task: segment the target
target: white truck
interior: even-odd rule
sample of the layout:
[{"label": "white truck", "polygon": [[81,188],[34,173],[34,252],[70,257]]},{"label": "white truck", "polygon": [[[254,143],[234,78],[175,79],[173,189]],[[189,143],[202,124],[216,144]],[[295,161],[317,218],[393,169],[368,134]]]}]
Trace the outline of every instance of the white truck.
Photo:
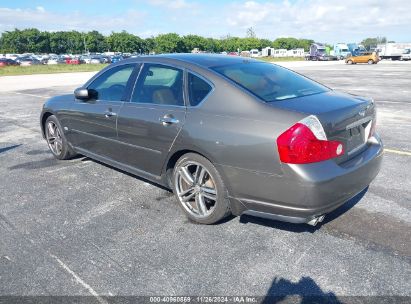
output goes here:
[{"label": "white truck", "polygon": [[407,61],[411,60],[411,48],[407,48],[405,49],[404,50],[402,54],[401,59],[401,60],[406,61]]},{"label": "white truck", "polygon": [[378,53],[379,57],[382,59],[401,60],[405,49],[410,49],[411,47],[411,43],[387,43],[383,44],[378,44],[376,49],[375,49]]},{"label": "white truck", "polygon": [[250,52],[250,57],[261,57],[261,51],[260,53],[258,49],[251,49]]}]

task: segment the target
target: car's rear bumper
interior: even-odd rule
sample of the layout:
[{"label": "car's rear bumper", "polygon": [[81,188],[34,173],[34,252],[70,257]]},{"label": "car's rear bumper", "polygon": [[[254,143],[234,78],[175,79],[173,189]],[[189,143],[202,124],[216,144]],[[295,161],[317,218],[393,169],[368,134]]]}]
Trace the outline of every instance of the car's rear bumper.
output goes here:
[{"label": "car's rear bumper", "polygon": [[369,141],[367,149],[353,158],[341,164],[331,161],[301,165],[290,165],[284,164],[283,170],[284,174],[280,176],[234,168],[223,168],[224,174],[228,177],[233,213],[239,215],[243,213],[297,223],[305,223],[315,218],[330,212],[346,202],[366,188],[376,176],[380,169],[383,151],[381,140],[377,135]]}]

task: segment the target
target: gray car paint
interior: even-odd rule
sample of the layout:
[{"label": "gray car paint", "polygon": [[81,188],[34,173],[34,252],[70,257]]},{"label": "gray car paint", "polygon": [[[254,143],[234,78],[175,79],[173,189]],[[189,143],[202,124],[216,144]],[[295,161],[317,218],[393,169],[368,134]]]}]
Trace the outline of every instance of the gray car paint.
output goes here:
[{"label": "gray car paint", "polygon": [[[245,59],[228,56],[174,54],[135,58],[111,65],[100,72],[86,83],[85,87],[106,70],[115,66],[134,62],[145,63],[158,63],[179,67],[188,72],[193,72],[207,79],[213,85],[213,92],[197,107],[180,107],[133,104],[128,101],[130,94],[120,103],[114,125],[111,117],[104,119],[100,114],[114,105],[104,104],[89,113],[72,106],[76,103],[83,103],[86,107],[94,107],[92,103],[76,100],[72,94],[54,98],[46,102],[42,112],[41,121],[50,114],[55,114],[60,121],[74,149],[80,153],[151,180],[163,186],[168,186],[167,170],[176,158],[186,151],[194,151],[208,158],[220,172],[227,187],[233,213],[239,215],[245,212],[256,215],[294,222],[307,222],[313,218],[331,211],[367,187],[378,173],[381,163],[383,150],[380,138],[376,134],[355,154],[317,163],[301,165],[288,165],[280,162],[276,145],[276,138],[289,127],[310,114],[317,114],[329,139],[348,140],[346,126],[363,117],[358,113],[365,110],[365,116],[375,120],[375,107],[372,101],[331,91],[320,94],[269,103],[262,102],[252,94],[210,69],[211,65],[238,63]],[[72,130],[80,126],[72,121],[84,120],[83,132],[93,132],[93,127],[87,127],[87,122],[102,126],[96,129],[93,142],[78,143],[78,133],[74,134]],[[172,126],[163,126],[159,119],[168,113],[175,116],[180,123]]]}]

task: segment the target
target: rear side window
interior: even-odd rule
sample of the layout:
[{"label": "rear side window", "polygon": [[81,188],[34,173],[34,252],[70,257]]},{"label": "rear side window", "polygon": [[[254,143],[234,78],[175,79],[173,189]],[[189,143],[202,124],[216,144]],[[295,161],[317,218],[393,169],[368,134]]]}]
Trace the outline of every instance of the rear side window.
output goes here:
[{"label": "rear side window", "polygon": [[271,102],[310,95],[316,94],[328,91],[327,88],[301,75],[270,63],[248,62],[243,63],[213,67],[212,69],[233,81],[266,102]]},{"label": "rear side window", "polygon": [[196,106],[210,93],[212,89],[211,85],[201,78],[191,73],[188,73],[188,88],[190,105],[192,106]]},{"label": "rear side window", "polygon": [[178,106],[184,106],[183,89],[183,71],[176,68],[162,65],[146,64],[140,76],[132,97],[131,102],[142,103],[167,105]]}]

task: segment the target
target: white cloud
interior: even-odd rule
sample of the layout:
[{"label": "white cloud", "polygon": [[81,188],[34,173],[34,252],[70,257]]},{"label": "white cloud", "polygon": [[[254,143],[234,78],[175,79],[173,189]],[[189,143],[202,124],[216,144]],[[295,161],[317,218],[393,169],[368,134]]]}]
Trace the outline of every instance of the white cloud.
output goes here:
[{"label": "white cloud", "polygon": [[195,4],[187,2],[188,1],[182,0],[149,0],[148,3],[154,6],[159,6],[172,9],[183,9],[190,8],[195,6]]},{"label": "white cloud", "polygon": [[45,12],[45,11],[44,7],[40,6],[38,6],[37,5],[36,10],[40,12]]},{"label": "white cloud", "polygon": [[346,0],[335,3],[325,0],[304,1],[300,0],[291,3],[287,1],[276,3],[268,2],[248,1],[241,3],[231,3],[226,11],[225,21],[228,26],[237,33],[245,33],[246,28],[253,26],[256,31],[257,35],[273,39],[279,36],[305,37],[328,41],[334,41],[361,38],[372,36],[386,36],[390,39],[395,39],[395,36],[404,38],[408,34],[406,28],[411,27],[411,20],[409,12],[411,11],[411,1],[393,0],[388,1],[368,0]]},{"label": "white cloud", "polygon": [[0,32],[12,29],[34,27],[44,30],[74,30],[87,31],[95,29],[105,34],[115,31],[125,30],[145,37],[159,33],[175,32],[182,35],[195,34],[217,38],[228,34],[245,37],[247,27],[253,27],[258,37],[272,39],[283,37],[310,38],[318,41],[331,43],[340,41],[351,42],[359,41],[366,37],[385,36],[390,40],[401,41],[411,40],[409,33],[411,26],[411,1],[397,0],[345,0],[337,2],[326,0],[296,0],[279,2],[275,1],[251,0],[227,2],[197,2],[190,0],[134,0],[136,9],[113,15],[109,10],[102,15],[94,15],[90,10],[80,10],[76,11],[67,9],[67,13],[58,13],[50,11],[43,7],[18,9],[0,8]]}]

